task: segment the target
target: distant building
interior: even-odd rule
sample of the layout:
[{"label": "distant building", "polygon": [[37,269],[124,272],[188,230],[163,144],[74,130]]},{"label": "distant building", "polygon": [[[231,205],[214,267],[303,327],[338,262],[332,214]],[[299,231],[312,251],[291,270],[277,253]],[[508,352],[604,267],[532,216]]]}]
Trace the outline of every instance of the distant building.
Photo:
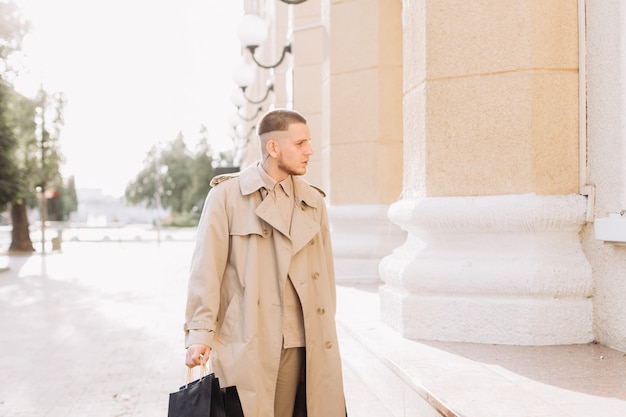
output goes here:
[{"label": "distant building", "polygon": [[128,205],[123,197],[118,198],[110,196],[104,195],[100,189],[77,189],[78,205],[78,212],[72,213],[70,221],[74,223],[80,223],[88,226],[103,227],[108,225],[120,223],[127,224],[151,224],[158,218],[165,218],[170,212],[162,209],[159,214],[155,208],[151,208],[144,206],[132,206]]}]

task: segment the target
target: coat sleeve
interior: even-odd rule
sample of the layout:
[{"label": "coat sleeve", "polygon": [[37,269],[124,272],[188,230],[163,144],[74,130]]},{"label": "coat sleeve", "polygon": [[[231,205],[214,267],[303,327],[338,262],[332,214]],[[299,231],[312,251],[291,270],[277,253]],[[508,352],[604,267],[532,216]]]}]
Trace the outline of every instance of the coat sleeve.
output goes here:
[{"label": "coat sleeve", "polygon": [[195,245],[192,257],[188,281],[188,292],[184,326],[185,336],[185,347],[195,344],[201,344],[212,347],[220,304],[220,293],[221,285],[228,258],[229,244],[229,223],[226,208],[226,191],[224,186],[219,186],[210,190],[206,199],[198,226]]}]

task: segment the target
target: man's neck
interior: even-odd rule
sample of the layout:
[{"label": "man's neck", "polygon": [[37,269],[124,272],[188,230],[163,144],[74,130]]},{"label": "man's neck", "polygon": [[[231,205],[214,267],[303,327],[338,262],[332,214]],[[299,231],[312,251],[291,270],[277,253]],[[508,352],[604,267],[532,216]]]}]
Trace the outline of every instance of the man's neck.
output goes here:
[{"label": "man's neck", "polygon": [[284,180],[288,177],[290,175],[286,173],[277,169],[277,168],[273,167],[269,164],[266,164],[262,166],[262,168],[271,178],[278,182],[282,182]]}]

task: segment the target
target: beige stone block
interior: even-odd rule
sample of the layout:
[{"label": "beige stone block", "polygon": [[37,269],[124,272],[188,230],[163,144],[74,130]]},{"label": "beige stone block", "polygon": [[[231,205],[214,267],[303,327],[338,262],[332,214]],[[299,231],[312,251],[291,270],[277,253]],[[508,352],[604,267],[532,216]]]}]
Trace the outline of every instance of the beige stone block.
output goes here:
[{"label": "beige stone block", "polygon": [[292,45],[292,51],[299,65],[305,66],[321,64],[325,58],[325,28],[318,25],[312,27],[296,28],[294,35],[294,41]]},{"label": "beige stone block", "polygon": [[424,0],[405,3],[403,14],[405,23],[404,48],[405,63],[411,67],[405,82],[405,89],[411,88],[426,78],[454,77],[528,69],[562,68],[575,70],[578,66],[578,47],[577,2],[573,0],[540,0],[520,2],[497,1],[463,1]]},{"label": "beige stone block", "polygon": [[348,72],[358,68],[370,68],[378,65],[378,53],[380,28],[378,22],[378,0],[361,0],[354,1],[333,2],[331,6],[330,27],[332,39],[330,46],[330,57],[334,73]]},{"label": "beige stone block", "polygon": [[426,162],[425,189],[428,196],[461,196],[528,193],[533,191],[542,194],[565,194],[576,192],[578,188],[578,154],[577,73],[527,72],[468,78],[429,83],[424,91],[427,110],[425,117],[425,137],[416,139],[425,141]]},{"label": "beige stone block", "polygon": [[402,105],[403,101],[402,86],[402,66],[384,66],[379,68],[378,89],[379,135],[383,140],[392,140],[403,141],[402,135],[403,111]]},{"label": "beige stone block", "polygon": [[[462,0],[426,0],[408,3],[407,14],[407,58],[416,59],[420,68],[427,62],[427,78],[440,78],[532,69],[555,69],[559,68],[574,69],[578,68],[577,2],[573,0],[536,0],[516,2],[483,0],[468,1]],[[421,70],[415,75],[423,75]]]},{"label": "beige stone block", "polygon": [[409,92],[418,86],[422,84],[426,77],[426,66],[427,62],[426,45],[427,38],[426,33],[426,1],[414,1],[412,2],[405,2],[403,12],[403,32],[404,82],[404,91]]},{"label": "beige stone block", "polygon": [[397,200],[401,192],[402,186],[400,179],[402,171],[401,154],[401,144],[395,143],[360,143],[356,144],[334,145],[331,151],[331,162],[332,204],[389,204]]},{"label": "beige stone block", "polygon": [[377,156],[375,167],[377,171],[375,200],[370,202],[376,204],[390,204],[397,201],[401,198],[402,191],[403,157],[402,159],[403,144],[400,140],[395,142],[384,142],[376,144]]},{"label": "beige stone block", "polygon": [[321,113],[319,112],[303,113],[307,120],[307,124],[311,133],[311,146],[314,152],[310,159],[305,179],[309,182],[323,189],[326,193],[330,193],[329,184],[324,182],[324,172],[328,169],[326,160],[324,159],[322,133],[322,122]]},{"label": "beige stone block", "polygon": [[[326,3],[326,0],[308,0],[303,3],[293,6],[293,14],[296,26],[307,26],[318,22],[323,11],[323,3]],[[286,4],[280,1],[275,1],[276,4],[283,8],[289,8]]]},{"label": "beige stone block", "polygon": [[362,143],[360,144],[334,145],[332,149],[331,171],[332,185],[332,195],[331,204],[363,204],[372,203],[376,201],[372,194],[376,192],[376,171],[375,167],[377,156],[376,147],[371,144]]},{"label": "beige stone block", "polygon": [[379,40],[378,45],[379,49],[378,53],[380,66],[398,66],[401,68],[403,61],[402,49],[403,41],[402,12],[402,0],[396,0],[392,1],[384,0],[378,0],[378,23],[379,27],[378,34]]},{"label": "beige stone block", "polygon": [[294,108],[302,113],[308,114],[321,112],[322,106],[322,70],[321,65],[313,65],[309,66],[297,66],[294,71]]},{"label": "beige stone block", "polygon": [[408,199],[425,197],[427,188],[426,179],[427,158],[426,123],[427,118],[426,107],[426,96],[424,92],[424,84],[422,87],[413,90],[405,95],[404,100],[404,117],[403,130],[404,140],[403,147],[404,159],[403,190],[404,198]]},{"label": "beige stone block", "polygon": [[334,144],[373,142],[377,140],[379,136],[378,119],[379,102],[378,79],[379,73],[376,68],[334,75],[331,82],[331,92],[332,126],[331,130],[332,140]]}]

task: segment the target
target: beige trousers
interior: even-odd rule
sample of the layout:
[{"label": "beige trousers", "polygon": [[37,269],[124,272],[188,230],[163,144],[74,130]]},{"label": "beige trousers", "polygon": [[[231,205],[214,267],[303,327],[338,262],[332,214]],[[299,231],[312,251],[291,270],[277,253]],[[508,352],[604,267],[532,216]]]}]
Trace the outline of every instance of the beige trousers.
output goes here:
[{"label": "beige trousers", "polygon": [[275,402],[274,400],[275,417],[293,417],[294,412],[294,408],[297,390],[301,379],[305,357],[305,348],[290,348],[282,350],[276,387]]}]

